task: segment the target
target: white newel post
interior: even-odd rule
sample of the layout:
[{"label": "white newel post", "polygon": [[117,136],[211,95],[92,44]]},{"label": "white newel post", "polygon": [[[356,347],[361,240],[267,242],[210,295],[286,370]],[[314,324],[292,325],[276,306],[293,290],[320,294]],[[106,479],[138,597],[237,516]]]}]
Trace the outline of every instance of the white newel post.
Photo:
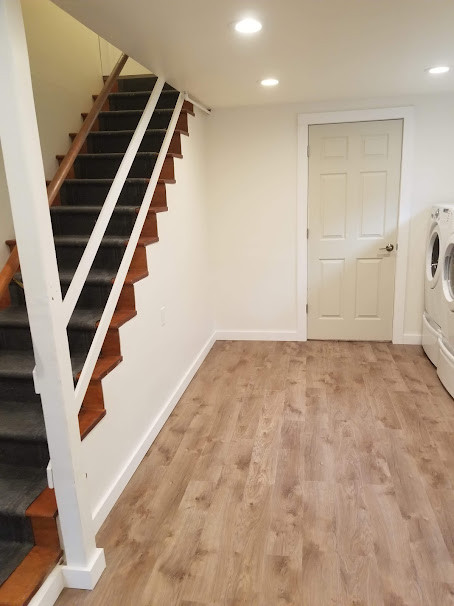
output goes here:
[{"label": "white newel post", "polygon": [[29,64],[20,0],[0,0],[0,134],[10,198],[36,360],[35,382],[42,399],[66,561],[63,570],[67,586],[88,589],[93,588],[105,567],[104,551],[96,547],[91,511],[87,490],[87,482],[82,464],[78,419],[74,411],[74,391],[67,334],[62,307],[62,298],[51,226]]}]

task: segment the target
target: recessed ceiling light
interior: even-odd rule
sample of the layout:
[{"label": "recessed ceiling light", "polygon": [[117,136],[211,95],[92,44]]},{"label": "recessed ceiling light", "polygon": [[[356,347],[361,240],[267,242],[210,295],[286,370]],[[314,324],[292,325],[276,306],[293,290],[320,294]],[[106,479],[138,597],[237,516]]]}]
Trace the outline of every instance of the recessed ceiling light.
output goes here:
[{"label": "recessed ceiling light", "polygon": [[429,68],[428,69],[427,71],[431,74],[437,75],[446,73],[450,71],[450,67],[448,66],[437,66]]},{"label": "recessed ceiling light", "polygon": [[274,78],[269,78],[261,80],[261,85],[267,87],[271,87],[275,86],[279,84],[279,80],[278,80]]},{"label": "recessed ceiling light", "polygon": [[259,32],[262,28],[262,24],[255,19],[251,18],[247,18],[240,21],[235,24],[235,30],[240,33],[247,34],[255,33]]}]

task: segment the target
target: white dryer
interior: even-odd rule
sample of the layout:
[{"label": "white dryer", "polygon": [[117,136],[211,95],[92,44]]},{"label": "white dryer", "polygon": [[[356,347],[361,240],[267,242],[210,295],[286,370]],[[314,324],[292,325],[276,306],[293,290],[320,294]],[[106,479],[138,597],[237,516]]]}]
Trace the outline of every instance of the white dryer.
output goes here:
[{"label": "white dryer", "polygon": [[443,256],[442,272],[443,312],[441,329],[442,335],[440,343],[439,361],[437,371],[442,382],[449,393],[454,397],[454,216],[453,216]]},{"label": "white dryer", "polygon": [[426,245],[425,266],[425,312],[423,316],[423,346],[427,355],[434,365],[438,366],[439,342],[442,336],[442,325],[445,312],[443,302],[442,268],[444,255],[454,212],[454,207],[442,206],[433,206],[431,213],[431,217]]}]

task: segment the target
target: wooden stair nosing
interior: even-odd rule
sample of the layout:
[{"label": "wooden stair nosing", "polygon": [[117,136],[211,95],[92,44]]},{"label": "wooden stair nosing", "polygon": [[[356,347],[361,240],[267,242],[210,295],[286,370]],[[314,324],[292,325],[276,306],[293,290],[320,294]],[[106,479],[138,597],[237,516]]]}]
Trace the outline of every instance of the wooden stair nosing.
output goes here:
[{"label": "wooden stair nosing", "polygon": [[[123,358],[120,354],[116,356],[111,356],[98,358],[90,381],[99,381],[103,378],[117,366],[122,362]],[[76,377],[79,378],[80,374]]]},{"label": "wooden stair nosing", "polygon": [[105,417],[106,413],[106,409],[88,409],[82,407],[78,415],[80,435],[81,435],[81,440],[84,440],[99,422]]},{"label": "wooden stair nosing", "polygon": [[34,546],[27,556],[4,583],[0,587],[0,606],[24,606],[28,604],[52,569],[58,562],[62,555],[62,549],[51,549],[43,547]]},{"label": "wooden stair nosing", "polygon": [[122,326],[126,323],[133,318],[137,316],[137,312],[134,308],[134,310],[127,310],[115,311],[110,324],[109,328],[116,329],[120,328]]},{"label": "wooden stair nosing", "polygon": [[57,505],[54,490],[47,487],[32,503],[26,510],[26,516],[32,518],[32,517],[45,518],[55,518],[57,514]]},{"label": "wooden stair nosing", "polygon": [[143,270],[135,270],[129,271],[126,277],[125,282],[126,285],[133,285],[137,282],[149,276],[149,272],[147,268]]},{"label": "wooden stair nosing", "polygon": [[[163,178],[160,176],[157,183],[159,185],[171,184],[175,184],[176,182],[176,180],[175,179],[171,179]],[[51,182],[50,180],[46,180],[46,186],[48,186]],[[146,180],[149,181],[150,179]]]},{"label": "wooden stair nosing", "polygon": [[[145,247],[152,244],[156,243],[160,240],[158,236],[142,236],[138,239],[137,246],[141,247]],[[10,239],[5,241],[5,244],[12,250],[16,245],[16,239]],[[128,245],[129,239],[124,239],[123,243],[125,247]]]}]

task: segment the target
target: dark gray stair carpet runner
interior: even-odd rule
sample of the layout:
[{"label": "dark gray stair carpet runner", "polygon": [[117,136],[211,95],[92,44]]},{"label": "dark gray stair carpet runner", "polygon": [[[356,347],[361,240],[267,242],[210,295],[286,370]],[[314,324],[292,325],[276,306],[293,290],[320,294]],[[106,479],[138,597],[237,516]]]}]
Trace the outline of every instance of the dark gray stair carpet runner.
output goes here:
[{"label": "dark gray stair carpet runner", "polygon": [[[24,513],[47,485],[46,469],[49,459],[45,428],[40,399],[34,392],[32,373],[35,364],[21,275],[19,272],[10,287],[11,307],[0,311],[0,585],[4,582],[31,550],[34,542],[31,524]],[[155,83],[156,77],[139,77],[122,77],[118,80],[119,92],[108,95],[110,111],[102,112],[99,119],[99,131],[90,133],[87,140],[87,153],[78,155],[75,165],[75,179],[67,179],[60,192],[61,204],[50,209],[62,290],[65,295],[115,175]],[[74,377],[81,371],[125,249],[125,243],[131,232],[150,177],[178,97],[178,92],[166,85],[160,96],[156,111],[149,124],[137,158],[134,162],[75,310],[68,327],[68,334]]]}]

